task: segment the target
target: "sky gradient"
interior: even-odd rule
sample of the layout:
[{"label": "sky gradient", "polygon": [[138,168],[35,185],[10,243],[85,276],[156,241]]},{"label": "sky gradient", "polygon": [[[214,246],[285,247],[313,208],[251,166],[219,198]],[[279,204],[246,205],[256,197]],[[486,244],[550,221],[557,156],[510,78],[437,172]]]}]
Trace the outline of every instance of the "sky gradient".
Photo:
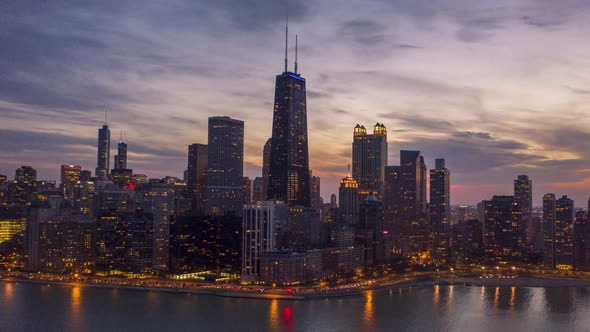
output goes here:
[{"label": "sky gradient", "polygon": [[[590,2],[583,0],[412,1],[358,0],[298,0],[288,1],[291,41],[299,34],[299,71],[307,80],[308,125],[310,146],[310,170],[321,177],[322,197],[328,201],[351,162],[352,130],[358,122],[370,129],[378,121],[388,128],[389,165],[398,165],[400,149],[422,150],[428,168],[434,168],[434,158],[444,157],[451,172],[452,204],[475,203],[496,194],[512,194],[513,180],[522,173],[533,179],[534,205],[540,205],[542,195],[547,192],[573,197],[577,206],[585,206],[590,192],[590,122],[588,104],[590,100]],[[245,121],[245,176],[260,176],[263,145],[271,133],[275,75],[283,71],[285,3],[281,1],[264,0],[170,1],[118,1],[2,1],[0,7],[0,173],[12,178],[19,165],[31,165],[39,171],[39,178],[58,180],[60,163],[79,164],[95,173],[97,132],[107,110],[114,148],[123,129],[129,145],[129,167],[151,177],[180,176],[186,168],[188,144],[207,142],[207,117],[225,115]]]}]

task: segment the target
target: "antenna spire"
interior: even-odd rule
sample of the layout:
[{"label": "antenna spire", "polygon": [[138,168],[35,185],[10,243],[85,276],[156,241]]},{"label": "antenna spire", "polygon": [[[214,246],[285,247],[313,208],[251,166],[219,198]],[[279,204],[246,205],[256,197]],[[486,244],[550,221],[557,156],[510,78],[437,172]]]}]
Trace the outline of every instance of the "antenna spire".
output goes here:
[{"label": "antenna spire", "polygon": [[105,111],[105,116],[104,125],[107,125],[107,111]]},{"label": "antenna spire", "polygon": [[348,164],[348,166],[347,177],[350,178],[351,177],[350,172],[350,164]]},{"label": "antenna spire", "polygon": [[296,38],[295,53],[295,65],[294,70],[295,74],[298,74],[297,61],[297,56],[298,52],[297,51],[298,47],[297,49],[298,43],[298,37],[296,34]]},{"label": "antenna spire", "polygon": [[120,142],[123,142],[124,140],[123,130],[121,130],[120,133]]},{"label": "antenna spire", "polygon": [[288,8],[287,6],[286,15],[286,19],[285,38],[285,70],[283,71],[287,72],[288,70]]}]

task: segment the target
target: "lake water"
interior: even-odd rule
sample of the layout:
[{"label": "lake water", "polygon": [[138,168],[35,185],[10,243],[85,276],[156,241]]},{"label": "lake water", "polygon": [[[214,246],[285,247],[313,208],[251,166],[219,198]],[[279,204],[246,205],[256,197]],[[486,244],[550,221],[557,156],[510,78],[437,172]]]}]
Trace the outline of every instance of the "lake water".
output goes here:
[{"label": "lake water", "polygon": [[590,288],[542,288],[435,286],[398,289],[380,293],[368,292],[362,296],[304,301],[258,300],[147,291],[0,282],[0,331],[504,331],[590,331]]}]

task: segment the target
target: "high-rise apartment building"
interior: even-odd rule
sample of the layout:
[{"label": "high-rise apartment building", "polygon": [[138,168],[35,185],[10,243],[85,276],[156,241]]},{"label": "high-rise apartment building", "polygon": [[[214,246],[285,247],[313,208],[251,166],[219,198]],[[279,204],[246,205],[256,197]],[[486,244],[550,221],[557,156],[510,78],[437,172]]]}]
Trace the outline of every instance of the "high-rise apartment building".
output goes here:
[{"label": "high-rise apartment building", "polygon": [[543,235],[543,264],[545,268],[551,269],[555,269],[555,248],[554,244],[555,232],[556,210],[556,200],[555,195],[551,193],[548,193],[543,196],[543,214],[541,227]]},{"label": "high-rise apartment building", "polygon": [[549,269],[572,270],[574,266],[574,236],[573,207],[574,201],[563,195],[560,199],[556,199],[554,194],[549,193],[543,196],[543,219],[542,224],[544,248],[543,251],[543,263],[544,267]]},{"label": "high-rise apartment building", "polygon": [[[310,201],[311,207],[317,208],[321,208],[322,203],[321,199],[320,190],[320,177],[316,176],[311,176],[310,179],[310,191],[311,189],[310,197]],[[310,173],[311,175],[311,170]]]},{"label": "high-rise apartment building", "polygon": [[358,220],[359,204],[359,189],[358,183],[349,175],[341,180],[339,190],[339,204],[340,211],[342,215],[344,223],[347,225],[356,225]]},{"label": "high-rise apartment building", "polygon": [[209,118],[208,139],[208,149],[207,190],[207,210],[210,215],[221,215],[229,213],[241,214],[243,198],[243,172],[244,138],[244,122],[225,116]]},{"label": "high-rise apartment building", "polygon": [[483,240],[488,254],[494,256],[498,262],[505,262],[522,256],[522,252],[524,241],[520,219],[521,210],[519,201],[513,196],[493,196],[492,200],[484,201],[484,217],[483,228],[484,236]]},{"label": "high-rise apartment building", "polygon": [[14,181],[8,184],[8,201],[13,204],[22,206],[29,205],[33,201],[38,190],[37,181],[37,171],[30,166],[22,166],[16,170]]},{"label": "high-rise apartment building", "polygon": [[554,246],[555,250],[555,268],[562,270],[573,270],[574,251],[573,249],[574,241],[574,210],[574,201],[565,196],[563,196],[556,201]]},{"label": "high-rise apartment building", "polygon": [[376,123],[373,130],[373,134],[367,134],[367,130],[364,126],[357,124],[354,129],[353,133],[352,156],[352,177],[359,183],[359,192],[363,197],[371,193],[375,194],[379,197],[383,197],[384,181],[384,172],[388,157],[387,136],[386,127],[380,123]]},{"label": "high-rise apartment building", "polygon": [[74,187],[80,180],[81,166],[69,165],[61,165],[60,169],[61,177],[60,188],[65,198],[72,199],[74,194]]},{"label": "high-rise apartment building", "polygon": [[519,202],[522,210],[521,217],[521,221],[522,227],[525,233],[525,242],[527,246],[533,245],[534,240],[532,210],[532,180],[530,180],[528,176],[524,175],[519,175],[514,181],[514,196]]},{"label": "high-rise apartment building", "polygon": [[242,270],[241,275],[242,281],[254,282],[257,281],[260,274],[260,254],[267,252],[272,252],[277,250],[277,232],[281,225],[286,223],[288,212],[286,204],[280,202],[270,201],[262,201],[257,203],[245,205],[243,210],[242,233]]},{"label": "high-rise apartment building", "polygon": [[441,263],[449,263],[450,245],[451,216],[450,209],[450,171],[446,168],[444,159],[435,159],[435,169],[430,171],[430,196],[429,215],[433,236],[433,251],[432,258]]},{"label": "high-rise apartment building", "polygon": [[150,183],[138,185],[136,191],[136,199],[138,206],[142,207],[144,212],[151,214],[153,221],[153,265],[163,269],[168,268],[169,256],[170,230],[171,219],[174,214],[175,191],[174,184],[170,183],[166,183],[162,181],[152,180]]},{"label": "high-rise apartment building", "polygon": [[208,154],[208,149],[206,144],[195,144],[188,145],[188,156],[187,179],[187,189],[192,202],[192,209],[204,211],[206,204],[206,197]]}]

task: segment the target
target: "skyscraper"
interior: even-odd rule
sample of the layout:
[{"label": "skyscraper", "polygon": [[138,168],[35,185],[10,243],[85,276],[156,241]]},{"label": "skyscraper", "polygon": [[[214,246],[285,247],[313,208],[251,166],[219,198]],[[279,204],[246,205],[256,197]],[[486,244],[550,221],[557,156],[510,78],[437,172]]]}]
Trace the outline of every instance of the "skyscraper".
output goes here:
[{"label": "skyscraper", "polygon": [[434,242],[433,245],[433,253],[432,257],[437,261],[443,263],[449,262],[450,245],[449,247],[450,233],[450,171],[445,166],[445,159],[435,159],[435,169],[430,171],[430,220],[432,228]]},{"label": "skyscraper", "polygon": [[420,155],[420,151],[414,151],[402,150],[400,153],[400,167],[401,173],[400,180],[402,208],[404,215],[413,216],[426,213],[426,168],[423,157]]},{"label": "skyscraper", "polygon": [[306,81],[297,71],[297,59],[296,57],[294,73],[287,70],[287,44],[286,42],[285,55],[285,65],[284,72],[276,76],[275,92],[269,174],[268,200],[282,200],[290,206],[298,205],[308,207],[310,206],[310,178],[308,152],[307,117],[306,108]]},{"label": "skyscraper", "polygon": [[263,201],[266,196],[266,194],[264,191],[264,179],[261,177],[256,177],[252,182],[252,202],[255,203],[259,201]]},{"label": "skyscraper", "polygon": [[359,193],[363,196],[374,192],[378,197],[383,197],[384,181],[384,171],[387,164],[388,153],[387,142],[387,134],[386,127],[382,124],[376,123],[374,127],[373,134],[368,134],[364,126],[357,124],[354,129],[353,135],[352,154],[352,177],[359,183]]},{"label": "skyscraper", "polygon": [[484,221],[483,225],[484,239],[483,238],[487,253],[494,256],[498,262],[504,262],[521,257],[523,247],[522,228],[520,222],[520,218],[521,209],[518,201],[512,196],[494,196],[491,200],[485,201]]},{"label": "skyscraper", "polygon": [[244,122],[225,116],[209,117],[208,139],[207,204],[207,212],[213,215],[221,215],[232,212],[241,215],[243,196],[243,165],[244,143]]},{"label": "skyscraper", "polygon": [[343,217],[344,223],[347,225],[356,225],[358,220],[359,202],[358,184],[348,173],[347,177],[343,178],[340,183],[339,192],[339,207]]},{"label": "skyscraper", "polygon": [[270,170],[271,154],[271,146],[272,138],[269,138],[266,142],[264,146],[263,153],[262,179],[262,192],[261,200],[267,200],[268,195],[269,177]]},{"label": "skyscraper", "polygon": [[8,193],[9,202],[13,204],[23,206],[28,205],[35,199],[35,195],[37,192],[37,171],[30,166],[22,166],[15,171],[15,181],[9,184]]},{"label": "skyscraper", "polygon": [[243,196],[242,203],[245,204],[251,204],[252,202],[252,179],[251,181],[249,177],[243,177],[243,187],[242,192]]},{"label": "skyscraper", "polygon": [[242,271],[241,275],[242,281],[247,281],[252,282],[257,281],[260,273],[260,254],[277,250],[277,232],[281,224],[285,224],[288,212],[286,204],[272,201],[262,201],[255,204],[249,204],[244,206],[242,224]]},{"label": "skyscraper", "polygon": [[192,204],[192,209],[204,211],[206,204],[207,167],[208,163],[208,149],[206,144],[192,144],[188,146],[187,188],[187,189],[191,198]]},{"label": "skyscraper", "polygon": [[545,268],[551,269],[555,269],[555,248],[554,244],[555,232],[556,210],[556,200],[555,195],[551,193],[548,193],[543,196],[543,214],[542,221],[543,243],[543,264]]},{"label": "skyscraper", "polygon": [[115,169],[127,169],[127,144],[125,138],[121,134],[121,138],[118,144],[118,153],[115,157]]},{"label": "skyscraper", "polygon": [[174,215],[174,210],[175,192],[173,184],[155,180],[145,184],[138,185],[135,199],[142,208],[144,212],[151,214],[153,218],[153,265],[163,268],[167,268],[169,261],[170,225],[172,216]]},{"label": "skyscraper", "polygon": [[562,270],[573,270],[573,256],[574,228],[573,218],[574,214],[573,210],[574,206],[574,201],[565,196],[563,196],[556,201],[555,236],[554,240],[555,256],[555,268]]},{"label": "skyscraper", "polygon": [[80,179],[81,170],[81,166],[69,165],[61,165],[60,171],[61,175],[61,179],[60,188],[65,198],[72,199],[74,194],[74,188]]},{"label": "skyscraper", "polygon": [[514,181],[514,196],[519,202],[522,210],[521,217],[522,228],[525,233],[525,242],[527,246],[532,245],[534,240],[533,224],[532,211],[532,181],[525,175],[519,175]]},{"label": "skyscraper", "polygon": [[[311,176],[310,179],[310,191],[311,189],[310,202],[311,206],[315,208],[320,208],[322,204],[321,200],[320,191],[320,177],[316,176]],[[311,170],[310,173],[311,175]]]},{"label": "skyscraper", "polygon": [[97,161],[97,166],[95,172],[95,176],[100,180],[107,180],[109,176],[110,147],[110,131],[105,118],[105,122],[102,128],[98,130],[98,138]]}]

